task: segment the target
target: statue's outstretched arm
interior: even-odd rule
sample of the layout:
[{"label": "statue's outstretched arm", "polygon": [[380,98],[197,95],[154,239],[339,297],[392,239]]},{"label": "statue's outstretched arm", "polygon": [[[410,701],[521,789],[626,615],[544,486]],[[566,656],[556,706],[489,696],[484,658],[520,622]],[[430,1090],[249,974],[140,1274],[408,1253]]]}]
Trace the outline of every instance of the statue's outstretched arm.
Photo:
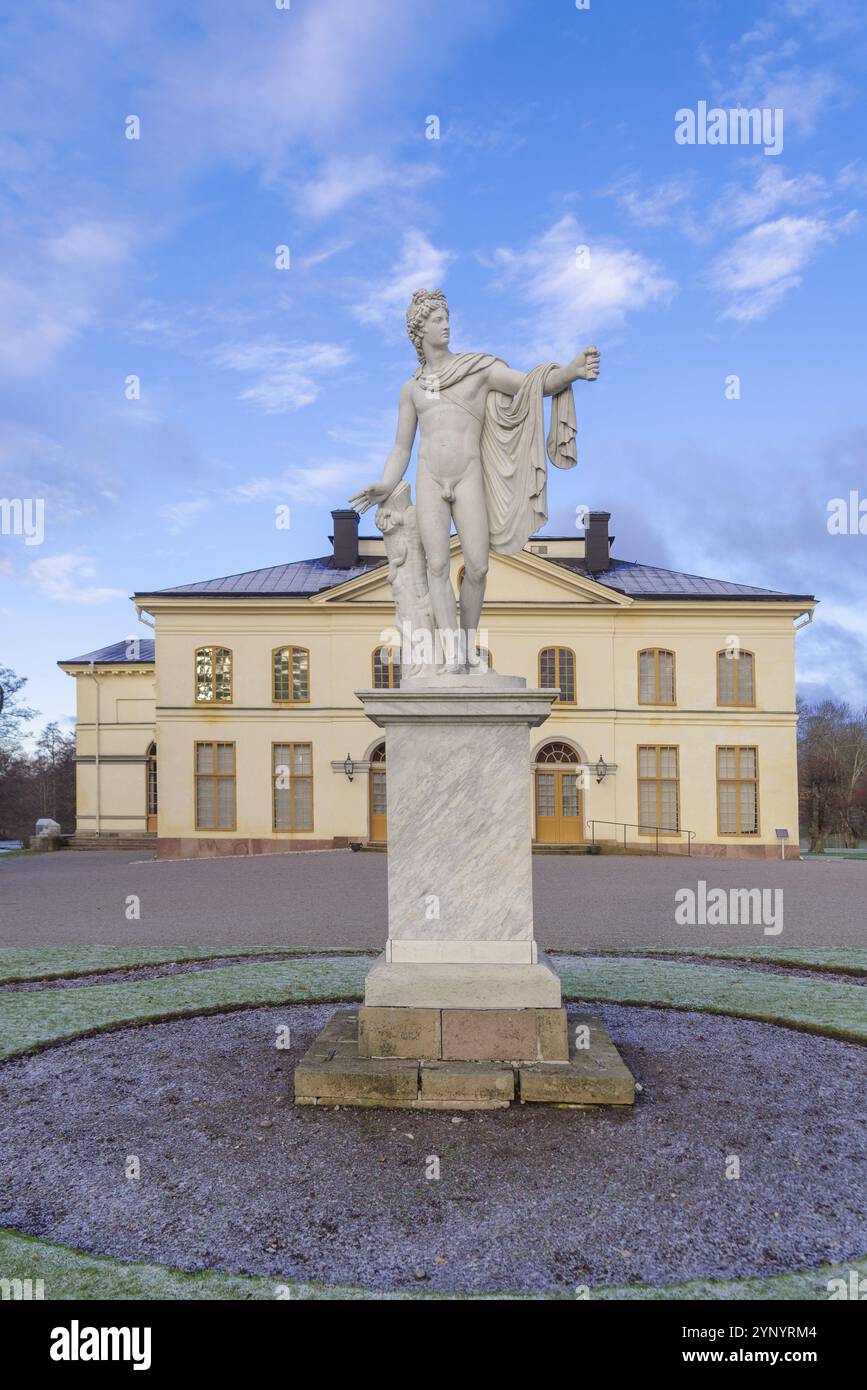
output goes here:
[{"label": "statue's outstretched arm", "polygon": [[600,367],[600,352],[595,346],[588,346],[574,358],[570,364],[549,373],[546,379],[544,392],[546,396],[556,395],[577,380],[593,381],[598,378]]},{"label": "statue's outstretched arm", "polygon": [[412,396],[412,382],[406,382],[401,392],[395,443],[388,456],[380,481],[366,486],[348,500],[359,514],[386,500],[404,476],[409,463],[417,427],[417,412]]},{"label": "statue's outstretched arm", "polygon": [[487,379],[489,388],[495,391],[514,396],[523,384],[527,374],[518,370],[510,368],[505,362],[497,361],[488,369]]}]

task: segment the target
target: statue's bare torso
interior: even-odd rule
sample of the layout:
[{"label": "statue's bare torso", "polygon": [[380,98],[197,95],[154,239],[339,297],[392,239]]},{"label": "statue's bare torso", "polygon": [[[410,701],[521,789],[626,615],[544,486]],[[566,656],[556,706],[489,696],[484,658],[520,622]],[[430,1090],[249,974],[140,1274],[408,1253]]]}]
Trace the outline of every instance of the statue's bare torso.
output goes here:
[{"label": "statue's bare torso", "polygon": [[[428,309],[416,343],[424,369],[405,383],[401,391],[396,438],[380,482],[370,485],[350,500],[361,511],[388,498],[406,472],[417,431],[419,435],[416,512],[418,529],[427,562],[431,600],[437,628],[444,633],[457,629],[457,608],[449,575],[452,521],[458,533],[464,564],[460,595],[460,629],[474,646],[484,596],[490,545],[490,536],[481,455],[481,443],[487,397],[491,390],[513,397],[522,387],[526,374],[509,368],[501,358],[476,356],[466,371],[451,372],[458,358],[467,356],[449,351],[449,316],[443,297]],[[545,395],[555,394],[580,378],[594,381],[598,373],[598,353],[592,348],[579,355],[568,367],[552,369],[545,383]],[[451,384],[439,384],[457,374]],[[413,300],[428,293],[420,290]]]}]

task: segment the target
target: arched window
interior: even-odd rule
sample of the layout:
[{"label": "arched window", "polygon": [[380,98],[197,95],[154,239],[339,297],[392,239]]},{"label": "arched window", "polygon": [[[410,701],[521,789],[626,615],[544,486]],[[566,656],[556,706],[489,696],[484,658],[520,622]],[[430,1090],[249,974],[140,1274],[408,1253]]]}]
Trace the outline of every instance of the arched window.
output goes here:
[{"label": "arched window", "polygon": [[304,648],[293,646],[284,646],[272,650],[272,698],[274,703],[283,704],[309,703],[310,698],[309,683],[310,669],[309,652]]},{"label": "arched window", "polygon": [[580,761],[577,753],[571,746],[561,741],[552,741],[543,746],[536,756],[536,764],[572,764]]},{"label": "arched window", "polygon": [[539,654],[539,684],[542,689],[560,688],[560,694],[555,703],[560,704],[575,704],[575,653],[570,649],[559,647],[550,647],[541,650]]},{"label": "arched window", "polygon": [[638,702],[642,704],[656,704],[675,705],[675,657],[673,651],[661,649],[646,649],[638,652]]},{"label": "arched window", "polygon": [[717,701],[718,705],[737,706],[755,706],[755,664],[753,652],[736,649],[727,649],[717,652]]},{"label": "arched window", "polygon": [[399,646],[381,645],[374,649],[372,656],[372,680],[374,689],[394,689],[400,687],[401,665],[401,652]]},{"label": "arched window", "polygon": [[195,699],[197,703],[230,703],[232,699],[232,653],[230,649],[218,646],[208,646],[197,649],[195,655]]}]

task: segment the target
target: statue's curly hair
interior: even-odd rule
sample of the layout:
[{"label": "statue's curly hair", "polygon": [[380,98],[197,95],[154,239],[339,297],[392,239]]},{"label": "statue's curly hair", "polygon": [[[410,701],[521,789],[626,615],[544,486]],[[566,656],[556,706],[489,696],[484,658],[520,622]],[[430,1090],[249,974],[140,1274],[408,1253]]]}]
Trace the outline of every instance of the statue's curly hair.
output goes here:
[{"label": "statue's curly hair", "polygon": [[445,294],[439,289],[432,290],[418,289],[413,294],[406,316],[407,332],[415,348],[421,365],[425,366],[425,359],[422,348],[422,332],[430,314],[439,308],[444,308],[448,314],[448,306]]}]

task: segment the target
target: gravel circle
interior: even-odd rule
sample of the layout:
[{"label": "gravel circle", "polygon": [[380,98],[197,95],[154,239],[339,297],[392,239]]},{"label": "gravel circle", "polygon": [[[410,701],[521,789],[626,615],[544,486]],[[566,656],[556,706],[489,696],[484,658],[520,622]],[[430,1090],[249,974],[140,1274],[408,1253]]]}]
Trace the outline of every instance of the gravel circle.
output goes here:
[{"label": "gravel circle", "polygon": [[[294,1107],[291,1097],[292,1070],[334,1007],[297,1005],[247,1010],[113,1031],[0,1063],[0,1225],[87,1251],[199,1271],[209,1268],[294,1280],[445,1291],[498,1292],[763,1275],[862,1258],[867,1250],[864,1095],[867,1090],[867,1050],[853,1045],[756,1022],[644,1007],[594,1006],[643,1088],[633,1109],[566,1110],[527,1105],[506,1111],[462,1113]],[[278,1029],[290,1024],[292,1048],[277,1047]],[[731,1155],[740,1160],[740,1179],[725,1177]],[[130,1155],[140,1161],[140,1178],[125,1176]]]}]

